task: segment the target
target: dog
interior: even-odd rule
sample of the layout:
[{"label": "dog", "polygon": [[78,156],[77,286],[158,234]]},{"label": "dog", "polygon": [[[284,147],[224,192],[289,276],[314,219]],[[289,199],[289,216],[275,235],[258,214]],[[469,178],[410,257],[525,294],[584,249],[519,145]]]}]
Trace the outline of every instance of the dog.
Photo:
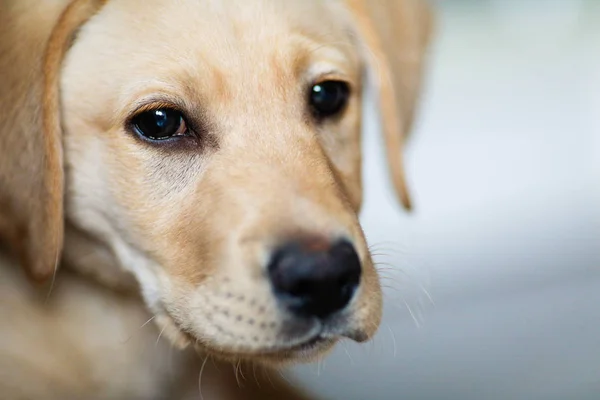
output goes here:
[{"label": "dog", "polygon": [[323,357],[342,338],[366,342],[376,333],[382,314],[382,289],[357,217],[362,201],[360,136],[363,93],[368,84],[376,92],[391,179],[405,209],[411,207],[401,155],[417,106],[433,19],[427,4],[417,0],[170,0],[1,0],[0,7],[0,233],[2,248],[0,252],[0,389],[3,399],[60,399],[309,398],[290,388],[238,390],[232,374],[218,373],[214,366],[233,364],[238,375],[257,366],[275,368]]}]

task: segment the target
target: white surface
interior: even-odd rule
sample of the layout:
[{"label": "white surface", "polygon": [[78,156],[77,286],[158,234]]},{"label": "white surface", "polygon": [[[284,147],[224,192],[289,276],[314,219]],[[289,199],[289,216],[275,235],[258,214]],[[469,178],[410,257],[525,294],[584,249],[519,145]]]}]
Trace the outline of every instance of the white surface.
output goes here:
[{"label": "white surface", "polygon": [[[441,14],[420,121],[408,149],[408,172],[417,209],[411,216],[400,211],[391,193],[372,116],[366,135],[366,202],[362,218],[369,241],[380,254],[374,259],[385,264],[386,304],[384,324],[373,344],[362,346],[346,343],[322,363],[298,368],[293,375],[315,393],[329,399],[420,399],[439,400],[521,399],[525,400],[600,399],[600,4],[593,2],[552,1],[553,10],[532,7],[533,1],[491,1],[445,3]],[[436,304],[430,304],[426,291]]]}]

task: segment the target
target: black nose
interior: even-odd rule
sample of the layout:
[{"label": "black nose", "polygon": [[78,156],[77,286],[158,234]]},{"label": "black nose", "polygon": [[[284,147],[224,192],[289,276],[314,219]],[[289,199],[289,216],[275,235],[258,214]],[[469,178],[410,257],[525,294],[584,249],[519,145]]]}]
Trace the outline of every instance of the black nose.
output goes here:
[{"label": "black nose", "polygon": [[276,250],[268,267],[268,272],[275,292],[280,302],[291,311],[298,315],[323,318],[342,309],[347,305],[359,284],[361,272],[360,260],[352,244],[346,241],[341,241],[333,245],[321,240],[291,242]]}]

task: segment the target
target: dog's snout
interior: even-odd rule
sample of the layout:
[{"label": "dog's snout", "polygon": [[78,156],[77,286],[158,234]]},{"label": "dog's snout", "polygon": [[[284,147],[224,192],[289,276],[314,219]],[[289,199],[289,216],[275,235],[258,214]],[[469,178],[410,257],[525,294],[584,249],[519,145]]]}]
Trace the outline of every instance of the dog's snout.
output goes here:
[{"label": "dog's snout", "polygon": [[361,267],[358,255],[354,247],[347,241],[343,240],[334,244],[321,240],[291,242],[275,251],[268,267],[268,272],[274,289],[280,303],[293,313],[302,316],[323,318],[343,309],[350,301],[360,281]]}]

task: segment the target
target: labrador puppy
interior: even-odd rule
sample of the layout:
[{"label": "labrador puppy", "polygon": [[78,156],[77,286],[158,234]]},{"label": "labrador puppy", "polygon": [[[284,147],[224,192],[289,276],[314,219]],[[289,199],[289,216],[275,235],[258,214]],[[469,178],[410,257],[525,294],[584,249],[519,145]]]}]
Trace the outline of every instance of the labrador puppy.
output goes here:
[{"label": "labrador puppy", "polygon": [[3,399],[160,399],[199,398],[304,398],[302,394],[258,389],[238,390],[231,375],[217,373],[211,364],[234,363],[237,376],[258,366],[275,367],[322,358],[343,337],[364,343],[375,335],[382,315],[382,290],[357,217],[362,199],[360,138],[363,91],[368,83],[376,90],[391,177],[402,205],[411,208],[402,165],[402,148],[416,108],[431,21],[427,7],[420,0],[0,0],[0,235],[3,245],[0,256],[0,391]]}]

